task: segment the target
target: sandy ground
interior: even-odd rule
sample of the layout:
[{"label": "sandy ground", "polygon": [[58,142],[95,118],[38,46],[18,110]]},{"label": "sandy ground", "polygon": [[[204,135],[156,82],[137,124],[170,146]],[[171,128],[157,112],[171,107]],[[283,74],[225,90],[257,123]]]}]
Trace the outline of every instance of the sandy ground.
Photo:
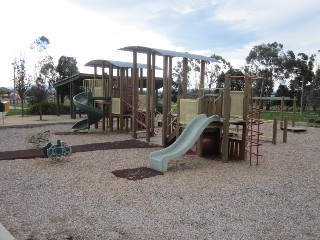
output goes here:
[{"label": "sandy ground", "polygon": [[[112,150],[77,153],[55,162],[48,159],[10,160],[0,161],[0,221],[16,239],[173,239],[320,239],[320,180],[319,176],[320,156],[320,129],[308,128],[306,133],[288,133],[288,143],[279,142],[275,146],[266,141],[261,148],[262,155],[258,165],[249,166],[248,161],[233,160],[223,164],[220,158],[201,158],[190,155],[185,155],[170,163],[169,170],[165,175],[134,181],[115,177],[111,172],[120,169],[147,166],[149,153],[156,149],[140,149]],[[71,125],[64,124],[31,128],[16,128],[0,129],[2,138],[0,145],[0,151],[31,148],[35,147],[26,141],[25,136],[32,131],[43,131],[51,129],[51,140],[62,139],[70,146],[87,143],[131,139],[130,134],[104,133],[95,129],[89,134],[55,136],[54,132],[69,131]]]}]

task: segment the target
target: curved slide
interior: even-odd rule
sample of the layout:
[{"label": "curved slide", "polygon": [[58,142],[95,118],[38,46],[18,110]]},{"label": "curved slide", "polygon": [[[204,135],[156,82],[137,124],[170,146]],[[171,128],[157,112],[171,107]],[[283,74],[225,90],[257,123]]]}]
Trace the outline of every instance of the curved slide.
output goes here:
[{"label": "curved slide", "polygon": [[73,125],[72,129],[73,131],[77,131],[86,129],[90,129],[90,125],[91,125],[101,120],[103,116],[103,112],[101,109],[97,108],[91,106],[91,92],[87,93],[83,92],[74,96],[73,99],[74,105],[81,111],[85,112],[87,115],[88,119],[85,119],[78,122]]},{"label": "curved slide", "polygon": [[151,168],[158,171],[165,172],[167,171],[168,162],[177,158],[181,156],[187,152],[195,143],[197,141],[204,130],[211,122],[215,122],[220,121],[220,116],[215,115],[208,117],[204,114],[200,114],[195,117],[191,121],[186,127],[180,136],[173,144],[166,148],[161,150],[150,153],[149,158],[149,168]]}]

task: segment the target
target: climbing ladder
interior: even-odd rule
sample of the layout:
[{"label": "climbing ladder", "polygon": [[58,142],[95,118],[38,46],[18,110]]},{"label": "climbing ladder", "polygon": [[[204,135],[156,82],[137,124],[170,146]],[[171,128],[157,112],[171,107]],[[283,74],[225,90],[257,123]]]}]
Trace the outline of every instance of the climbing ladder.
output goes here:
[{"label": "climbing ladder", "polygon": [[[260,137],[263,133],[261,131],[261,126],[263,123],[263,121],[261,121],[260,115],[262,111],[261,107],[262,105],[262,100],[264,84],[264,79],[261,77],[250,77],[249,80],[250,82],[249,87],[250,85],[249,107],[249,111],[247,117],[248,121],[247,128],[248,133],[247,138],[247,142],[246,151],[249,153],[250,167],[252,163],[252,160],[255,156],[256,160],[256,165],[258,165],[260,155],[261,156],[262,156],[260,152],[259,151],[259,147],[262,145]],[[256,88],[257,91],[259,95],[260,95],[258,99],[257,98],[255,103],[253,97],[254,94],[253,91],[253,82],[258,86],[259,82],[256,80],[260,80],[260,89]]]}]

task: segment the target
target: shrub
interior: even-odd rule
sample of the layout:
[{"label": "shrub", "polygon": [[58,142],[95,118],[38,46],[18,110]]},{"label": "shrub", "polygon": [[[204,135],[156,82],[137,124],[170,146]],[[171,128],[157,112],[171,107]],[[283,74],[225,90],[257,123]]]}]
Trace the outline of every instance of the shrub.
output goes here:
[{"label": "shrub", "polygon": [[163,106],[162,102],[158,102],[156,109],[158,112],[162,113],[163,107]]},{"label": "shrub", "polygon": [[[44,101],[42,104],[42,114],[45,115],[53,115],[57,114],[57,110],[56,112],[57,107],[56,103],[52,102]],[[39,103],[30,104],[26,114],[33,115],[39,115],[40,104]],[[69,107],[65,106],[61,106],[60,113],[63,114],[68,114],[69,112]]]}]

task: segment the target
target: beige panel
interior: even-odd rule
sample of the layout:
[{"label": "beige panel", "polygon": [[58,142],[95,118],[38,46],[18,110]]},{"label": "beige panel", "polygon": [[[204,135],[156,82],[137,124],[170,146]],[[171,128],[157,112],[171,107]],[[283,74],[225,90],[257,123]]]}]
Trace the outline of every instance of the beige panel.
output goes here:
[{"label": "beige panel", "polygon": [[231,102],[230,111],[230,117],[233,118],[241,118],[242,120],[243,114],[243,107],[244,91],[230,91]]},{"label": "beige panel", "polygon": [[188,124],[198,113],[198,100],[194,99],[180,99],[180,124]]},{"label": "beige panel", "polygon": [[112,114],[120,114],[120,98],[112,98]]}]

